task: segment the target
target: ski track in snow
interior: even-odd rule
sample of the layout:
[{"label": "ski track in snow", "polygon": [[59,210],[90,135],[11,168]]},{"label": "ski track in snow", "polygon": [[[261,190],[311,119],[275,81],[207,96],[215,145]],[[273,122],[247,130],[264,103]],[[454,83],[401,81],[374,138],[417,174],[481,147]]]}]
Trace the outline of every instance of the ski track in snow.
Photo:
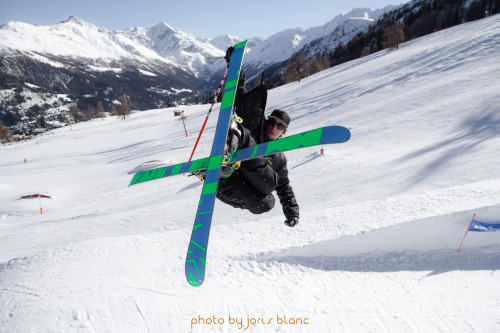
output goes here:
[{"label": "ski track in snow", "polygon": [[[293,119],[290,134],[326,125],[345,125],[353,134],[348,143],[326,146],[322,156],[317,146],[287,153],[290,178],[302,212],[299,226],[287,229],[280,206],[259,217],[216,202],[207,259],[207,277],[202,287],[192,289],[184,279],[184,262],[201,186],[193,177],[175,176],[126,188],[135,171],[186,161],[206,113],[206,106],[185,107],[189,137],[185,138],[182,125],[167,109],[132,114],[126,121],[110,118],[64,128],[30,142],[0,148],[0,332],[208,332],[495,332],[499,330],[500,233],[469,233],[459,254],[457,249],[474,212],[484,222],[500,222],[500,119],[496,107],[500,102],[499,87],[500,15],[472,22],[403,44],[401,50],[381,52],[331,69],[289,85],[270,90],[267,111],[279,107],[289,111]],[[214,110],[194,158],[209,155],[218,110]],[[41,199],[45,214],[39,215],[39,200],[19,200],[20,196],[35,193],[52,195],[54,199]],[[192,323],[198,318],[223,318],[224,324]],[[309,324],[278,324],[282,318],[307,319]],[[247,326],[249,319],[262,321]]]}]

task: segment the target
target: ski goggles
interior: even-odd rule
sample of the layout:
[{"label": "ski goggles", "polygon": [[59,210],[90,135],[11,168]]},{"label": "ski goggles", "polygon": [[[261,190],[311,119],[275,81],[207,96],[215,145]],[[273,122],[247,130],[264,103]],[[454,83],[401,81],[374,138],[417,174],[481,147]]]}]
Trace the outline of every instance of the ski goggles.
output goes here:
[{"label": "ski goggles", "polygon": [[276,125],[276,126],[278,130],[282,130],[286,129],[286,125],[283,124],[278,122],[273,118],[268,118],[267,123],[273,127]]}]

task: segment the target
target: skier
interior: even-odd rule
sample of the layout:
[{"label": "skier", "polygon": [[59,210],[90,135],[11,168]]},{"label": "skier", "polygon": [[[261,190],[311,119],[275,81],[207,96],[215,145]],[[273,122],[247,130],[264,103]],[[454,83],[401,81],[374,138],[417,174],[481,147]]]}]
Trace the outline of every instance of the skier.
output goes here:
[{"label": "skier", "polygon": [[[239,165],[231,165],[221,169],[221,177],[217,192],[217,198],[223,202],[237,208],[246,209],[255,214],[261,214],[269,211],[275,206],[275,198],[271,192],[276,191],[286,217],[285,224],[291,228],[299,223],[299,207],[288,178],[287,160],[283,152],[275,154],[244,161]],[[231,156],[236,150],[281,138],[286,132],[291,120],[289,116],[284,110],[275,109],[267,119],[263,118],[267,96],[267,87],[262,84],[247,92],[245,85],[245,74],[241,71],[235,98],[235,112],[242,120],[241,125],[232,119],[229,127],[225,150],[226,156]],[[226,54],[226,61],[229,61],[232,50],[230,47]]]}]

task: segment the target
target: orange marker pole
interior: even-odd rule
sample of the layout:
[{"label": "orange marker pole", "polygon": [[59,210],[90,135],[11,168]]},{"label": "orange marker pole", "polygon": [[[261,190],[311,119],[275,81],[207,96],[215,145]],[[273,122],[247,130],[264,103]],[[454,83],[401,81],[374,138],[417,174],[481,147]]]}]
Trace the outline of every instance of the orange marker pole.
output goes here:
[{"label": "orange marker pole", "polygon": [[40,208],[40,214],[43,214],[43,211],[41,203],[41,197],[39,193],[38,196]]},{"label": "orange marker pole", "polygon": [[458,251],[459,253],[460,251],[460,250],[464,241],[466,236],[467,236],[469,230],[472,223],[473,222],[476,215],[475,213],[472,218],[465,234],[463,238],[459,248]]}]

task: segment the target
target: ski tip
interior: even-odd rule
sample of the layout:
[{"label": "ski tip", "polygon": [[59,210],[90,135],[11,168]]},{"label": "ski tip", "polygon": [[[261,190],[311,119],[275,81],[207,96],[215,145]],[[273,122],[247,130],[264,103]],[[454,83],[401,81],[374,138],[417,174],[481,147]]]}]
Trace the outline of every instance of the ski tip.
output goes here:
[{"label": "ski tip", "polygon": [[246,46],[247,40],[245,40],[241,42],[234,45],[234,48],[235,50]]}]

